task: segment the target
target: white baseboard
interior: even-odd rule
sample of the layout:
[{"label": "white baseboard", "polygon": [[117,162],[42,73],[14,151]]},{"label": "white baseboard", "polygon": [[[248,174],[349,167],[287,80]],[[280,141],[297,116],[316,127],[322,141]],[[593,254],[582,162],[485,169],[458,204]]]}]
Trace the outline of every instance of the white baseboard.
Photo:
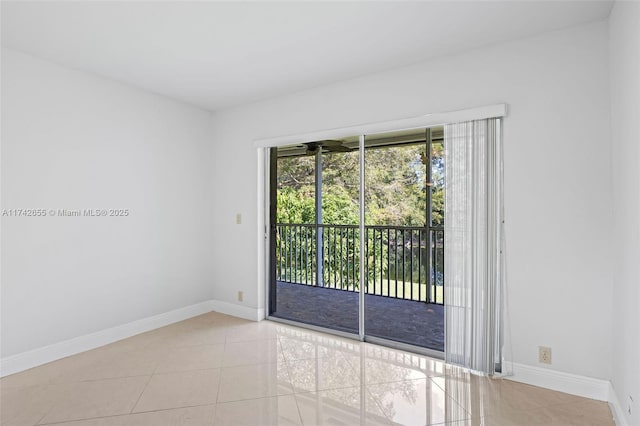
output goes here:
[{"label": "white baseboard", "polygon": [[626,415],[622,406],[620,403],[618,398],[612,385],[610,383],[609,390],[609,406],[613,415],[616,426],[629,426],[626,420]]},{"label": "white baseboard", "polygon": [[142,333],[213,311],[253,321],[259,321],[265,318],[263,308],[251,308],[226,302],[214,300],[210,300],[199,303],[121,325],[86,335],[81,336],[0,359],[0,377],[16,373],[66,357],[102,346]]},{"label": "white baseboard", "polygon": [[213,301],[206,301],[200,303],[177,309],[150,317],[145,318],[97,332],[81,336],[0,359],[0,377],[12,374],[85,351],[92,349],[148,331],[212,311],[214,305]]},{"label": "white baseboard", "polygon": [[212,300],[212,310],[220,313],[237,317],[253,321],[262,321],[265,317],[263,308],[253,308],[222,301]]},{"label": "white baseboard", "polygon": [[519,382],[554,390],[601,401],[610,401],[610,389],[611,383],[607,380],[599,379],[543,368],[521,364],[513,363],[513,376],[506,376],[505,378]]}]

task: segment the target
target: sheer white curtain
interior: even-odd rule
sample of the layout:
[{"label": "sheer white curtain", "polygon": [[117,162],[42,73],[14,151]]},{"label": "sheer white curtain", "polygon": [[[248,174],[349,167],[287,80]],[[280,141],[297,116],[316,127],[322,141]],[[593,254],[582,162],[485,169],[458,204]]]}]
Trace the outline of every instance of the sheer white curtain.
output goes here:
[{"label": "sheer white curtain", "polygon": [[445,263],[445,357],[447,362],[463,366],[485,374],[493,374],[501,369],[502,324],[501,311],[502,275],[501,235],[502,213],[502,174],[501,119],[495,118],[444,125],[445,166],[446,175],[445,192]]}]

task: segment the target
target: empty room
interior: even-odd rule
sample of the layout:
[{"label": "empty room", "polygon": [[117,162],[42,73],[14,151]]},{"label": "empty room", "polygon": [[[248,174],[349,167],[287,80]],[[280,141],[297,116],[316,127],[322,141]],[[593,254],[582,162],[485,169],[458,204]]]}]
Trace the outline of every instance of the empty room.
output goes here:
[{"label": "empty room", "polygon": [[636,1],[234,1],[1,1],[0,80],[0,426],[441,425],[640,425],[640,2]]}]

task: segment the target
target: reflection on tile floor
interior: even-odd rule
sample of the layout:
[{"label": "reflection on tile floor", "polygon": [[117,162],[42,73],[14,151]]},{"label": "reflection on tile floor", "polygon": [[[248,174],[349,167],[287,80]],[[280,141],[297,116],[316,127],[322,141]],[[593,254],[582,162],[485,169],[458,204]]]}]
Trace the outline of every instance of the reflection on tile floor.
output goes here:
[{"label": "reflection on tile floor", "polygon": [[83,426],[325,425],[551,425],[614,425],[607,403],[587,399],[504,380],[479,377],[435,359],[268,321],[257,323],[215,313],[200,316],[0,379],[0,418],[2,426],[31,426],[48,424]]}]

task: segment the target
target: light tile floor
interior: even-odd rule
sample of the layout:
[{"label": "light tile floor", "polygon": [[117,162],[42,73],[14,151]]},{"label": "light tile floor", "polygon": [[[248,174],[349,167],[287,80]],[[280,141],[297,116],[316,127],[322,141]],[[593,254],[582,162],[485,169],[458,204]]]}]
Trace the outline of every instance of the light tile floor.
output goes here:
[{"label": "light tile floor", "polygon": [[606,403],[587,399],[504,380],[479,377],[431,358],[267,321],[255,323],[216,313],[201,316],[0,379],[0,417],[2,426],[29,426],[49,424],[83,426],[320,425],[426,425],[447,423],[454,426],[471,425],[613,425],[612,416]]}]

